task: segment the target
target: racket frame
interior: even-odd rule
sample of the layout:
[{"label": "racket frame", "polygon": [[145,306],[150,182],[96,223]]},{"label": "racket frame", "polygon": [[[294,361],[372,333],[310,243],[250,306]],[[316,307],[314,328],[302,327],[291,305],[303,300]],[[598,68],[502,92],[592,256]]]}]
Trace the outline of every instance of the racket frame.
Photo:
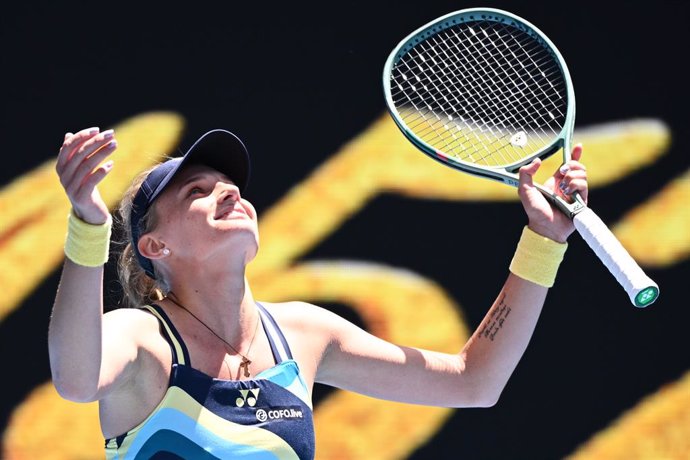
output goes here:
[{"label": "racket frame", "polygon": [[[492,8],[468,8],[444,15],[422,26],[400,41],[388,57],[383,70],[383,84],[387,107],[391,116],[400,130],[418,149],[433,159],[453,168],[479,176],[495,180],[514,187],[518,186],[519,180],[517,171],[523,166],[530,163],[536,158],[545,159],[562,149],[563,164],[570,160],[570,156],[575,118],[575,96],[570,74],[564,59],[556,47],[547,36],[531,23],[509,12]],[[458,159],[435,148],[417,136],[406,124],[396,109],[392,94],[391,77],[395,65],[418,44],[442,31],[464,22],[492,21],[518,28],[541,44],[555,59],[562,72],[566,89],[567,104],[565,120],[561,129],[554,141],[519,161],[500,167],[478,165]],[[540,184],[533,184],[563,213],[572,218],[587,206],[579,195],[573,193],[573,202],[569,202],[557,194],[550,191]]]}]

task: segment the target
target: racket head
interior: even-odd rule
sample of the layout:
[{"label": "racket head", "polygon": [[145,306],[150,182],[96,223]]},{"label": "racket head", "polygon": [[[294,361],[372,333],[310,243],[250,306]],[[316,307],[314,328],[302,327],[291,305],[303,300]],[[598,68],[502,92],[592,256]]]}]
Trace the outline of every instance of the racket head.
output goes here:
[{"label": "racket head", "polygon": [[387,107],[392,117],[405,136],[424,153],[446,165],[477,175],[494,179],[517,187],[517,169],[538,157],[543,159],[562,149],[564,162],[569,159],[575,115],[575,96],[568,68],[559,51],[546,35],[531,23],[509,12],[491,8],[472,8],[457,11],[438,18],[409,34],[390,53],[383,70],[383,84]]}]

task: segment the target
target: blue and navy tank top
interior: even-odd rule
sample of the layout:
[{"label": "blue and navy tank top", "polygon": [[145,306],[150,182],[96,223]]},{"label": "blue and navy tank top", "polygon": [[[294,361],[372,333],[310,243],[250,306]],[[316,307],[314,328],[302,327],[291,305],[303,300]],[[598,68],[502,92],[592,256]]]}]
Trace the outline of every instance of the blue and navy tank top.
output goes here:
[{"label": "blue and navy tank top", "polygon": [[225,459],[313,459],[315,446],[312,406],[307,387],[294,360],[284,336],[274,319],[263,306],[258,304],[263,329],[268,337],[276,365],[256,375],[253,379],[240,381],[225,380],[214,378],[192,367],[187,349],[180,335],[161,307],[156,305],[143,307],[158,318],[164,336],[171,346],[173,359],[168,389],[160,403],[144,421],[123,435],[105,440],[105,451],[107,460],[142,459],[198,459],[202,460]]}]

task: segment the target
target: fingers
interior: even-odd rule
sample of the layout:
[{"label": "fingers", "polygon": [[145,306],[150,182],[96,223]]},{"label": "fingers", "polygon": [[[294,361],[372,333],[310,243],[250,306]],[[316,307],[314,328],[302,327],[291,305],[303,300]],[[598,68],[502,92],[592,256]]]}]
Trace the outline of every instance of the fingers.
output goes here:
[{"label": "fingers", "polygon": [[571,160],[561,166],[555,177],[558,187],[564,196],[570,195],[577,191],[586,203],[588,193],[587,172],[585,166],[579,162],[583,151],[582,146],[579,144],[573,148]]},{"label": "fingers", "polygon": [[71,175],[81,161],[105,145],[108,141],[114,137],[114,130],[108,130],[100,133],[98,128],[90,128],[74,134],[66,133],[64,140],[59,153],[56,168],[60,176]]},{"label": "fingers", "polygon": [[81,131],[74,135],[66,134],[64,142],[59,154],[56,169],[62,183],[69,195],[75,194],[77,188],[81,186],[94,171],[94,168],[108,156],[114,152],[117,147],[113,129],[99,133],[97,127]]},{"label": "fingers", "polygon": [[580,160],[581,157],[583,152],[583,148],[582,144],[577,143],[573,148],[571,155],[572,160],[576,161],[576,162]]},{"label": "fingers", "polygon": [[541,161],[538,157],[530,163],[524,166],[519,169],[519,181],[520,185],[519,189],[523,189],[525,187],[529,188],[533,187],[533,177],[541,166]]},{"label": "fingers", "polygon": [[[102,146],[93,153],[86,156],[86,154],[79,152],[75,154],[71,162],[72,169],[76,166],[72,174],[72,182],[82,183],[93,171],[105,158],[114,152],[117,146],[116,140],[112,138],[112,131],[111,134],[97,144]],[[81,159],[80,163],[76,162]],[[92,149],[84,149],[88,151]]]},{"label": "fingers", "polygon": [[99,166],[96,170],[92,172],[76,191],[74,197],[75,201],[79,202],[88,199],[94,189],[107,175],[112,169],[114,162],[111,160]]},{"label": "fingers", "polygon": [[69,133],[71,132],[66,133],[58,155],[58,161],[56,167],[59,173],[66,163],[71,158],[76,148],[84,142],[99,133],[99,128],[95,127],[79,131],[75,134]]}]

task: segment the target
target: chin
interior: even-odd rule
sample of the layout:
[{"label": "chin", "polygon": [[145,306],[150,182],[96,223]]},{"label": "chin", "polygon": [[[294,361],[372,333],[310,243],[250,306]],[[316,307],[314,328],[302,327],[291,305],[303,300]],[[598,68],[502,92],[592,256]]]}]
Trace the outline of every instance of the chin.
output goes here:
[{"label": "chin", "polygon": [[246,250],[245,251],[246,257],[248,262],[252,260],[257,256],[259,249],[259,240],[256,234],[255,237],[245,246]]},{"label": "chin", "polygon": [[235,248],[241,247],[240,251],[244,252],[246,264],[250,262],[257,256],[259,248],[259,241],[257,233],[251,233],[251,234],[247,232],[242,235],[243,237],[235,240],[232,246]]},{"label": "chin", "polygon": [[247,265],[253,261],[256,257],[258,253],[258,250],[254,250],[256,251],[250,252],[248,251],[245,256],[245,265]]}]

